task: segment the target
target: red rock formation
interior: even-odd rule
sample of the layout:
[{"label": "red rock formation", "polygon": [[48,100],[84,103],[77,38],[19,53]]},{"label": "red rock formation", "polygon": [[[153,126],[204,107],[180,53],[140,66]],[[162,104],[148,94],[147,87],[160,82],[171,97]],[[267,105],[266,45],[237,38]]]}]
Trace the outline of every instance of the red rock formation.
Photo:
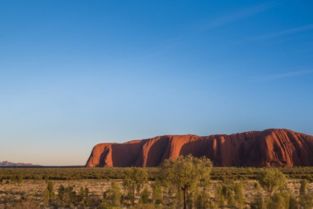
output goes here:
[{"label": "red rock formation", "polygon": [[123,144],[111,143],[99,144],[94,147],[90,156],[86,164],[87,167],[115,167],[142,166],[147,167],[158,166],[166,159],[175,159],[180,155],[186,155],[191,154],[197,157],[205,156],[211,159],[215,166],[313,166],[313,136],[303,134],[284,129],[269,129],[262,131],[258,131],[227,135],[195,136],[197,135],[170,135],[160,136],[148,139],[131,141]]}]

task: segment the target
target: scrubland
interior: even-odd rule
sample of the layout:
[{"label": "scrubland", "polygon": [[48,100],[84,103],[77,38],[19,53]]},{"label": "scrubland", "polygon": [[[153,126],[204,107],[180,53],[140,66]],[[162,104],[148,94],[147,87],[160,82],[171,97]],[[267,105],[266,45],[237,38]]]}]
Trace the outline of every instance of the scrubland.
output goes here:
[{"label": "scrubland", "polygon": [[151,208],[178,209],[235,208],[242,209],[246,208],[275,209],[308,209],[313,208],[313,185],[312,178],[313,168],[282,168],[278,169],[268,168],[212,168],[208,160],[189,157],[183,157],[175,161],[168,161],[159,168],[97,168],[93,169],[79,168],[6,168],[0,169],[0,208],[21,208],[25,209],[48,208],[94,208],[105,209],[130,208],[147,209]]}]

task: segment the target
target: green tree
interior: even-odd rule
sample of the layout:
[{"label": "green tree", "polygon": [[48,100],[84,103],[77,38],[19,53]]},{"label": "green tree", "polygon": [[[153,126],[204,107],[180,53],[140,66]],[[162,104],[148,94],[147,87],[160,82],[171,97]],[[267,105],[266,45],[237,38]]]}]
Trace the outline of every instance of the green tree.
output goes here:
[{"label": "green tree", "polygon": [[155,181],[152,186],[152,200],[154,204],[158,205],[163,203],[163,193],[161,185],[159,181]]},{"label": "green tree", "polygon": [[58,189],[58,199],[61,201],[63,201],[65,193],[65,187],[62,185],[60,185]]},{"label": "green tree", "polygon": [[288,209],[292,207],[294,207],[295,202],[293,201],[289,191],[287,187],[287,179],[285,175],[279,170],[275,168],[271,168],[269,169],[265,169],[262,173],[259,180],[260,185],[262,186],[264,190],[268,192],[267,204],[267,208],[276,209]]},{"label": "green tree", "polygon": [[242,183],[243,182],[236,182],[234,185],[234,193],[235,201],[234,205],[239,209],[243,209],[245,205],[245,200],[244,191],[243,193],[244,189]]},{"label": "green tree", "polygon": [[241,209],[244,208],[245,204],[245,197],[244,195],[242,182],[240,181],[235,182],[235,181],[228,179],[224,179],[218,186],[216,192],[216,199],[217,199],[220,206],[220,207],[224,207],[224,206]]},{"label": "green tree", "polygon": [[194,188],[201,186],[201,183],[205,181],[210,178],[210,174],[212,165],[211,161],[207,158],[196,158],[190,155],[186,156],[180,156],[175,160],[165,160],[160,169],[162,179],[167,183],[164,185],[172,185],[177,188],[178,192],[182,192],[183,196],[183,208],[186,209],[187,207],[187,201],[188,197],[192,196]]},{"label": "green tree", "polygon": [[300,184],[300,190],[299,191],[300,195],[305,195],[307,192],[307,179],[306,181],[305,179],[301,181]]},{"label": "green tree", "polygon": [[60,206],[65,207],[71,207],[69,206],[77,204],[79,199],[77,195],[72,186],[65,187],[62,185],[60,185],[58,189],[57,201]]},{"label": "green tree", "polygon": [[111,187],[104,193],[103,198],[105,200],[102,200],[108,204],[106,205],[113,206],[120,206],[121,202],[121,189],[117,182],[112,181],[114,182],[111,183]]},{"label": "green tree", "polygon": [[135,203],[135,198],[137,194],[139,194],[141,188],[147,183],[148,179],[148,174],[146,170],[147,169],[139,168],[130,168],[126,173],[125,177],[123,180],[123,185],[125,189],[127,192],[127,196],[130,200],[133,206]]},{"label": "green tree", "polygon": [[18,175],[17,177],[16,175],[16,180],[19,185],[23,182],[23,178],[22,175]]},{"label": "green tree", "polygon": [[54,193],[54,186],[52,182],[50,180],[47,184],[47,190],[49,194],[49,198],[51,199],[53,197]]},{"label": "green tree", "polygon": [[90,193],[88,188],[86,187],[79,192],[81,193],[83,198],[82,197],[83,201],[83,205],[86,207],[89,205],[90,201],[90,196],[89,192]]},{"label": "green tree", "polygon": [[269,169],[265,169],[262,173],[259,180],[260,184],[265,190],[269,192],[270,196],[272,196],[275,192],[284,190],[285,188],[286,190],[287,180],[284,174],[279,170],[275,168],[267,168]]},{"label": "green tree", "polygon": [[48,205],[48,203],[52,203],[51,202],[54,197],[54,188],[53,183],[49,181],[48,183],[47,181],[47,186],[45,191],[44,193],[44,197],[45,201]]},{"label": "green tree", "polygon": [[45,205],[48,206],[50,202],[49,195],[48,191],[46,189],[43,194],[43,200]]},{"label": "green tree", "polygon": [[119,206],[121,202],[121,189],[118,183],[114,182],[112,182],[111,187],[111,194],[112,204],[115,206]]},{"label": "green tree", "polygon": [[206,191],[202,191],[204,192],[199,193],[196,195],[195,206],[196,209],[205,209],[209,208],[211,209],[216,208],[215,205],[212,204],[213,202],[209,200],[210,198],[207,192]]}]

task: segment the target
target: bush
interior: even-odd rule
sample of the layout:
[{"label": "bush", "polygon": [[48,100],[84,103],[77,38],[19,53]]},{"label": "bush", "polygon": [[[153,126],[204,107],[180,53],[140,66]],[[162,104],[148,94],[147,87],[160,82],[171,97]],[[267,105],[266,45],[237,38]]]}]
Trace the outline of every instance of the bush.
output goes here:
[{"label": "bush", "polygon": [[282,172],[277,169],[269,168],[271,169],[265,169],[263,173],[261,175],[259,181],[262,187],[272,195],[276,192],[282,190],[286,189],[287,180],[285,176]]},{"label": "bush", "polygon": [[152,186],[152,200],[154,204],[158,205],[163,203],[163,196],[162,185],[161,187],[160,182],[156,181],[155,181]]},{"label": "bush", "polygon": [[289,193],[285,192],[276,192],[271,198],[269,203],[268,204],[268,208],[273,209],[289,209],[289,205],[290,197]]},{"label": "bush", "polygon": [[302,180],[301,183],[300,189],[299,193],[300,193],[299,199],[299,203],[302,209],[312,209],[313,207],[313,195],[310,193],[308,193],[307,188],[307,182],[306,180]]},{"label": "bush", "polygon": [[269,209],[267,208],[268,200],[260,193],[258,193],[254,201],[250,204],[251,208],[252,209]]},{"label": "bush", "polygon": [[190,155],[186,156],[180,156],[175,160],[165,160],[161,167],[160,174],[161,177],[165,186],[171,186],[178,189],[176,192],[178,194],[181,192],[183,196],[183,208],[186,209],[187,207],[187,201],[191,199],[194,193],[194,189],[203,186],[209,182],[212,164],[208,158],[196,158]]},{"label": "bush", "polygon": [[146,170],[147,169],[136,168],[132,168],[127,171],[124,179],[123,180],[123,184],[124,188],[127,192],[127,199],[129,199],[130,200],[132,205],[136,204],[135,203],[135,198],[138,193],[139,193],[141,188],[147,183],[148,179],[148,174]]},{"label": "bush", "polygon": [[103,198],[103,202],[109,206],[116,206],[114,207],[120,206],[121,202],[121,191],[120,187],[116,182],[112,182],[111,185],[111,187],[104,193]]},{"label": "bush", "polygon": [[144,204],[147,204],[151,202],[150,199],[150,192],[147,188],[146,186],[141,193],[140,198],[140,202]]},{"label": "bush", "polygon": [[241,182],[235,182],[231,180],[224,180],[224,181],[220,183],[217,187],[216,196],[220,206],[221,207],[227,206],[228,207],[234,207],[239,209],[243,208],[245,203],[245,199],[243,191],[243,187]]}]

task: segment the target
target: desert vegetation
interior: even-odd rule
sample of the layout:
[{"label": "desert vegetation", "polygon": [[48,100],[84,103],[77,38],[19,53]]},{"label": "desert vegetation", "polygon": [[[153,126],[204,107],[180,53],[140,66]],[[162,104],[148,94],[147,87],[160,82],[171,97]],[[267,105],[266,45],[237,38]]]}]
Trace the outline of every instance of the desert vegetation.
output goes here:
[{"label": "desert vegetation", "polygon": [[[44,167],[40,168],[0,168],[0,182],[14,182],[26,180],[71,180],[94,179],[123,179],[128,174],[131,169],[127,167],[115,168],[83,168],[85,167],[77,168],[47,168]],[[236,180],[245,180],[252,179],[250,180],[258,179],[267,168],[247,167],[212,167],[210,175],[210,179],[215,180],[222,180],[226,178]],[[292,168],[287,167],[283,168],[277,168],[289,179],[305,179],[313,182],[313,167],[294,167]],[[148,174],[149,180],[154,180],[159,174],[159,168],[151,167],[153,168],[140,168],[140,167],[136,170],[145,170]]]},{"label": "desert vegetation", "polygon": [[0,169],[0,208],[82,208],[117,209],[126,208],[147,209],[151,208],[174,209],[213,209],[217,208],[252,209],[309,209],[313,208],[312,168],[214,168],[208,158],[195,158],[191,156],[184,156],[174,161],[167,160],[158,168],[98,168],[94,169],[78,168],[42,168]]}]

